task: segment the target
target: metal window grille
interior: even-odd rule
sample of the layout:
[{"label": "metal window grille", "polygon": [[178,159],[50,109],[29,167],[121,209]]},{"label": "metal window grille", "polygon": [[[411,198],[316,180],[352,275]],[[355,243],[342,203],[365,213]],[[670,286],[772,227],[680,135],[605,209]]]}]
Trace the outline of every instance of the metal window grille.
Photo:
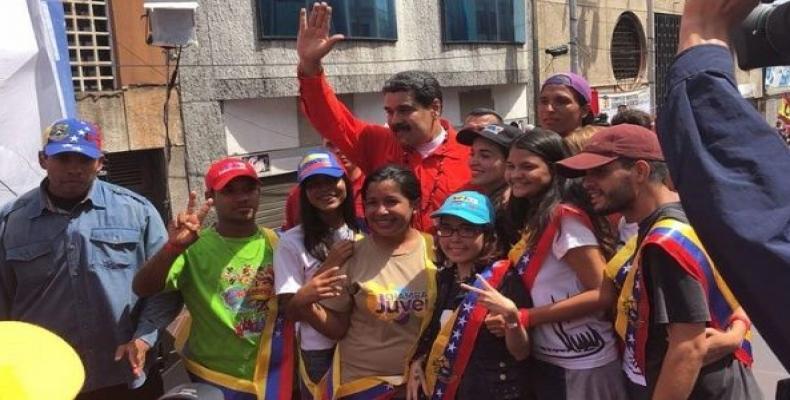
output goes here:
[{"label": "metal window grille", "polygon": [[632,14],[626,13],[621,16],[615,27],[612,38],[611,49],[611,59],[614,75],[617,80],[636,81],[639,77],[642,71],[644,60],[643,31],[638,20]]},{"label": "metal window grille", "polygon": [[74,91],[103,91],[115,89],[115,83],[113,58],[111,42],[108,0],[63,0],[67,39]]},{"label": "metal window grille", "polygon": [[677,51],[680,27],[681,16],[679,15],[657,13],[655,16],[655,32],[656,36],[655,41],[655,70],[656,80],[655,85],[656,89],[657,109],[660,109],[666,94],[666,81],[669,69],[673,62]]}]

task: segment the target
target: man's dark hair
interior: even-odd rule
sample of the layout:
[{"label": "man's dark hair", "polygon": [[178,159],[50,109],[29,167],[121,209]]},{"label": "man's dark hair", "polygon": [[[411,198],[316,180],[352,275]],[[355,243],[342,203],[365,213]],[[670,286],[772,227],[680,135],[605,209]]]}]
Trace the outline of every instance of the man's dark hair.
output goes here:
[{"label": "man's dark hair", "polygon": [[627,124],[638,125],[650,129],[652,128],[652,117],[647,113],[641,110],[633,109],[629,109],[618,113],[612,118],[611,123],[612,126],[623,124]]},{"label": "man's dark hair", "polygon": [[499,113],[494,110],[490,108],[484,107],[477,107],[468,112],[465,117],[464,120],[468,119],[470,117],[478,117],[482,116],[491,115],[496,118],[498,124],[503,124],[503,119]]},{"label": "man's dark hair", "polygon": [[[646,160],[651,169],[648,179],[652,182],[661,183],[666,183],[669,176],[669,171],[666,162],[662,161]],[[637,160],[633,159],[625,158],[620,158],[621,165],[626,168],[631,168],[635,164]]]},{"label": "man's dark hair", "polygon": [[383,93],[408,92],[412,92],[416,101],[424,107],[429,107],[436,98],[443,103],[441,87],[437,79],[430,72],[415,70],[398,72],[386,81],[382,90]]}]

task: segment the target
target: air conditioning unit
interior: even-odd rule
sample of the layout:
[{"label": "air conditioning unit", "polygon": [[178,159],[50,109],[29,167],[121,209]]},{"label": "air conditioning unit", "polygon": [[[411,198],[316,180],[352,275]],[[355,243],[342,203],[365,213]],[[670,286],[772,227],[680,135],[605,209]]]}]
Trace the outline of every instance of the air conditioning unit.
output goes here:
[{"label": "air conditioning unit", "polygon": [[197,43],[195,31],[195,10],[199,5],[197,1],[184,1],[172,0],[168,1],[158,0],[149,0],[144,2],[144,7],[147,11],[149,26],[149,33],[148,42],[154,46],[165,47],[175,47],[186,46]]}]

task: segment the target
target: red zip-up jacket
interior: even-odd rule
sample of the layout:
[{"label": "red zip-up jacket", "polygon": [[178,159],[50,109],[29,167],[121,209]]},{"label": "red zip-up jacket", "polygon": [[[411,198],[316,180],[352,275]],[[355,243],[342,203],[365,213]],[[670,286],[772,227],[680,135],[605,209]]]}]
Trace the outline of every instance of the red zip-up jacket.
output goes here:
[{"label": "red zip-up jacket", "polygon": [[302,110],[313,126],[321,135],[335,145],[367,175],[386,164],[397,164],[409,167],[420,181],[422,199],[412,225],[418,230],[432,232],[434,224],[430,217],[431,213],[437,210],[449,195],[459,190],[472,177],[468,166],[469,148],[456,142],[456,132],[447,120],[442,119],[441,124],[447,132],[447,138],[444,143],[425,159],[415,150],[402,146],[393,133],[388,127],[368,123],[355,117],[336,96],[323,73],[311,77],[299,76]]}]

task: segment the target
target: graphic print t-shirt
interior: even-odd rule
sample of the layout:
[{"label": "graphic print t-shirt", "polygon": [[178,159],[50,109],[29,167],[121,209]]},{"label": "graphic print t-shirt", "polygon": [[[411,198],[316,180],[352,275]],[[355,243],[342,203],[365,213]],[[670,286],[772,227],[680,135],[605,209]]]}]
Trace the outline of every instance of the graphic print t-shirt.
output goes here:
[{"label": "graphic print t-shirt", "polygon": [[[533,341],[533,354],[536,358],[567,369],[585,369],[599,367],[616,360],[618,356],[612,322],[606,319],[602,311],[591,315],[569,321],[543,324],[531,329]],[[570,265],[561,260],[570,249],[586,246],[597,246],[597,241],[593,232],[575,218],[564,217],[555,237],[551,252],[547,256],[536,278],[531,294],[535,307],[556,303],[583,292],[585,288]]]},{"label": "graphic print t-shirt", "polygon": [[425,269],[425,244],[423,240],[413,251],[400,255],[392,255],[390,251],[379,246],[370,237],[355,243],[354,253],[341,270],[348,277],[344,294],[339,297],[321,302],[325,307],[340,312],[351,313],[349,330],[338,345],[341,359],[341,383],[346,383],[360,378],[377,376],[384,377],[393,384],[400,384],[407,360],[418,339],[422,319],[430,318],[428,299],[428,274]]},{"label": "graphic print t-shirt", "polygon": [[166,285],[167,290],[179,290],[192,317],[192,323],[185,349],[188,358],[210,369],[244,379],[252,379],[261,335],[270,308],[276,304],[276,297],[274,293],[273,256],[271,246],[260,232],[248,238],[229,238],[220,236],[212,227],[201,232],[200,239],[175,260],[167,278]]}]

